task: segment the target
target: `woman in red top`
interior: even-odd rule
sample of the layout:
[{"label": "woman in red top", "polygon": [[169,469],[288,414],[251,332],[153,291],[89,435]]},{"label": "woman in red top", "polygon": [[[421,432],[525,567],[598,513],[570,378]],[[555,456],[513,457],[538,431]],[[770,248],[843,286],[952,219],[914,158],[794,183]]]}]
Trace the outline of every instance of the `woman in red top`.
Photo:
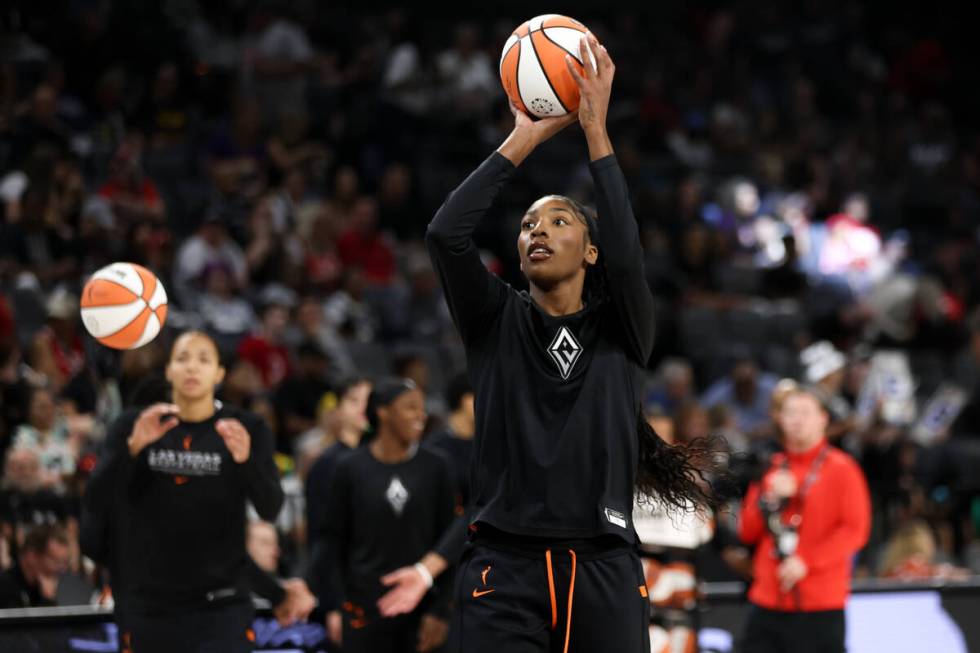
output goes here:
[{"label": "woman in red top", "polygon": [[868,540],[871,512],[869,494],[862,471],[849,455],[829,445],[825,437],[829,416],[816,394],[803,389],[787,394],[775,418],[783,434],[784,453],[775,455],[770,468],[761,481],[751,485],[744,502],[738,532],[744,543],[755,546],[753,566],[754,579],[748,596],[754,607],[747,623],[742,652],[764,651],[801,653],[805,651],[841,653],[844,649],[844,608],[849,592],[853,557]]}]

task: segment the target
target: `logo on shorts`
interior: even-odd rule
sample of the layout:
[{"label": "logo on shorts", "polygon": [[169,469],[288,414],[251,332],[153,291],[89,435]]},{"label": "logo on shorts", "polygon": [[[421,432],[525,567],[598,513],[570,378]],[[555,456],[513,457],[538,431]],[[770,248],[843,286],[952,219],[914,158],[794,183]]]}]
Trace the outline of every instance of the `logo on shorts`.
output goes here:
[{"label": "logo on shorts", "polygon": [[398,476],[393,476],[386,491],[385,496],[397,515],[401,516],[404,508],[411,495]]},{"label": "logo on shorts", "polygon": [[[483,590],[478,589],[474,587],[472,594],[473,598],[479,598],[483,596],[494,592],[496,588],[491,588]],[[487,585],[487,576],[491,569],[491,566],[487,566],[481,573],[481,580],[484,587],[488,586]]]},{"label": "logo on shorts", "polygon": [[563,379],[567,379],[581,354],[582,348],[570,331],[567,327],[562,326],[548,349],[550,354],[556,363],[558,367]]}]

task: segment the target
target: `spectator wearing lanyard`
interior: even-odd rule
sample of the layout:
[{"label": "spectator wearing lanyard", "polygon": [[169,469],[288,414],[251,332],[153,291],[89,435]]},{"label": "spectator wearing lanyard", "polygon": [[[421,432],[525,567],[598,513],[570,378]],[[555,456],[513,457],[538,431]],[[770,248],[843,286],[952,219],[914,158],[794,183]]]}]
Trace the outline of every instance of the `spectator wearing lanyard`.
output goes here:
[{"label": "spectator wearing lanyard", "polygon": [[828,445],[826,434],[829,417],[817,394],[803,388],[786,396],[776,419],[783,433],[785,453],[776,455],[762,480],[751,485],[744,502],[739,527],[740,539],[756,547],[753,564],[754,580],[748,596],[753,605],[740,649],[745,652],[842,653],[845,639],[844,611],[852,573],[852,557],[866,544],[869,534],[871,509],[867,485],[859,466],[849,455]]}]

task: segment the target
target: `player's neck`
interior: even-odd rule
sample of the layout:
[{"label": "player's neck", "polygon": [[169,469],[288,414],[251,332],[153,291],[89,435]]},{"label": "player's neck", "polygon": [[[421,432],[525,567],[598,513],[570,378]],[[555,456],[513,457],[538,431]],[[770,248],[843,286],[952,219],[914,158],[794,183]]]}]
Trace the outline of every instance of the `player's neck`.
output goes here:
[{"label": "player's neck", "polygon": [[338,441],[351,448],[355,448],[359,445],[361,437],[361,432],[355,427],[342,427],[337,436]]},{"label": "player's neck", "polygon": [[808,455],[815,454],[825,442],[825,437],[821,437],[804,442],[794,443],[787,440],[785,447],[788,454],[799,457],[804,457]]},{"label": "player's neck", "polygon": [[214,397],[209,395],[198,399],[192,399],[174,395],[174,402],[178,407],[178,417],[185,422],[202,422],[212,417],[216,411]]},{"label": "player's neck", "polygon": [[403,462],[411,457],[413,453],[413,447],[409,444],[405,443],[396,437],[381,433],[370,445],[369,449],[373,456],[382,463],[389,464],[395,464]]},{"label": "player's neck", "polygon": [[532,283],[529,291],[532,299],[545,313],[551,316],[561,316],[574,314],[584,308],[583,295],[582,295],[584,280],[574,278],[559,283],[547,290],[542,289]]}]

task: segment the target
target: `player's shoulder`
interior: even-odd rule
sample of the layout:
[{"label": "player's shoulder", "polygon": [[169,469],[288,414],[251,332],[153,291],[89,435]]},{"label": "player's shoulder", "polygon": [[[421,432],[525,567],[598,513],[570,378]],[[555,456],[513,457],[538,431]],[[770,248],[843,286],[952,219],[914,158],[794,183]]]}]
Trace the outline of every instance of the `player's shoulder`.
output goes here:
[{"label": "player's shoulder", "polygon": [[118,438],[120,437],[125,438],[129,436],[133,426],[141,413],[148,406],[134,406],[125,409],[111,421],[107,437],[109,439]]},{"label": "player's shoulder", "polygon": [[343,468],[348,469],[357,469],[371,466],[375,461],[367,446],[363,444],[353,449],[342,445],[334,445],[326,452],[337,469]]},{"label": "player's shoulder", "polygon": [[420,447],[414,457],[418,464],[431,468],[436,471],[440,472],[444,471],[447,475],[451,474],[452,468],[452,461],[450,456],[447,451],[433,447]]}]

